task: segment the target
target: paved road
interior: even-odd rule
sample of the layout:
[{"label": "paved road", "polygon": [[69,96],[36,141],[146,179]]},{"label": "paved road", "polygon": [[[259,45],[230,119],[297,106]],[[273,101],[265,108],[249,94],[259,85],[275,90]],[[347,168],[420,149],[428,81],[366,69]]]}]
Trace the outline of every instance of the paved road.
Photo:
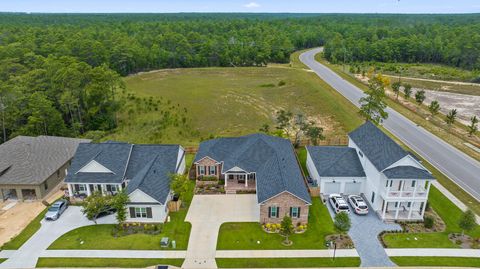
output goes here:
[{"label": "paved road", "polygon": [[[389,115],[388,119],[384,121],[383,126],[389,131],[439,170],[480,201],[480,163],[414,123],[391,108],[386,108]],[[309,67],[320,77],[355,105],[359,107],[359,100],[364,94],[362,90],[345,80],[325,66],[315,61],[314,55],[322,51],[322,48],[315,48],[300,55],[300,60]]]}]

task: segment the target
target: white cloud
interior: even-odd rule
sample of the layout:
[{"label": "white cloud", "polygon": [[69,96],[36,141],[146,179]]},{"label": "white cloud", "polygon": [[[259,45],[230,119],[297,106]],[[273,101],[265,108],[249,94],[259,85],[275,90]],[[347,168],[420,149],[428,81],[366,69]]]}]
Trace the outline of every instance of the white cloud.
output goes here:
[{"label": "white cloud", "polygon": [[244,5],[244,7],[249,8],[259,8],[260,6],[261,5],[255,2],[251,2],[249,3]]}]

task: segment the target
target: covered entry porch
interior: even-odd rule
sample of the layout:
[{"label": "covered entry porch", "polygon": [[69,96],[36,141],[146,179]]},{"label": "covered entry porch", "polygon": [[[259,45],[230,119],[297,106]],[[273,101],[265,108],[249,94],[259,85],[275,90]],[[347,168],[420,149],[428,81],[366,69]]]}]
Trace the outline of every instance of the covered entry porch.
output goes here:
[{"label": "covered entry porch", "polygon": [[382,206],[382,210],[379,215],[385,220],[423,220],[425,209],[425,201],[389,201],[391,202],[384,201]]},{"label": "covered entry porch", "polygon": [[70,197],[79,198],[84,198],[91,195],[93,193],[98,191],[105,195],[114,195],[121,191],[124,187],[123,184],[100,184],[94,183],[96,184],[90,183],[68,183],[68,192]]},{"label": "covered entry porch", "polygon": [[255,191],[256,189],[256,180],[255,173],[226,173],[225,176],[225,190],[246,191]]}]

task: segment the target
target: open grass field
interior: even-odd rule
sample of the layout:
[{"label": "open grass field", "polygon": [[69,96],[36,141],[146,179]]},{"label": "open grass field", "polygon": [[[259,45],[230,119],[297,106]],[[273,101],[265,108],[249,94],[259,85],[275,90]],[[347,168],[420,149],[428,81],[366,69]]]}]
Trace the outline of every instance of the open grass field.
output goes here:
[{"label": "open grass field", "polygon": [[337,258],[334,260],[331,258],[254,258],[250,259],[242,258],[217,258],[216,261],[219,268],[292,268],[323,267],[358,267],[360,264],[360,258],[341,257],[343,258]]},{"label": "open grass field", "polygon": [[480,258],[475,258],[453,257],[390,257],[391,260],[399,266],[407,266],[411,267],[418,266],[424,266],[445,267],[472,267],[476,268],[480,267]]},{"label": "open grass field", "polygon": [[[429,205],[436,211],[446,224],[446,229],[444,232],[430,233],[408,233],[384,234],[384,241],[389,248],[457,248],[459,247],[448,239],[448,235],[451,233],[459,233],[463,232],[458,223],[462,213],[461,210],[457,207],[438,190],[434,187],[431,187],[429,195]],[[465,233],[475,238],[480,237],[480,226],[478,226],[473,231]]]},{"label": "open grass field", "polygon": [[94,267],[127,268],[142,268],[157,265],[171,265],[179,267],[183,264],[184,259],[156,259],[150,258],[146,259],[134,258],[39,258],[36,267],[39,268],[57,268],[80,267]]},{"label": "open grass field", "polygon": [[[245,68],[207,68],[162,70],[130,76],[125,79],[127,90],[125,107],[119,115],[119,128],[103,139],[113,139],[138,143],[180,143],[185,146],[196,145],[203,139],[216,136],[235,136],[257,132],[266,122],[273,130],[276,112],[281,109],[290,110],[295,113],[303,113],[323,127],[327,138],[342,136],[362,123],[356,112],[356,108],[315,75],[300,68],[294,68],[287,65],[275,65],[271,67]],[[280,81],[286,82],[284,86],[279,86]]]},{"label": "open grass field", "polygon": [[[286,247],[280,243],[285,239],[278,234],[269,234],[263,231],[259,223],[224,223],[220,228],[217,245],[217,249],[222,250],[243,250],[266,249],[325,249],[325,236],[336,233],[332,220],[325,205],[322,204],[319,198],[312,198],[313,203],[310,207],[309,214],[308,228],[306,232],[302,234],[293,234],[290,238],[293,242],[292,246]],[[260,240],[260,244],[256,243]]]}]

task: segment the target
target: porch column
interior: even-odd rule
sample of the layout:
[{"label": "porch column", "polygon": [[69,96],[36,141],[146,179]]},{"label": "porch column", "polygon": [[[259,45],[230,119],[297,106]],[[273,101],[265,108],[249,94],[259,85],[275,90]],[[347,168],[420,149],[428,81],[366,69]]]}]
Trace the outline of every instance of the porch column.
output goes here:
[{"label": "porch column", "polygon": [[421,215],[422,220],[423,219],[426,207],[426,201],[421,203],[423,203],[423,205]]},{"label": "porch column", "polygon": [[405,182],[405,180],[402,180],[400,184],[400,197],[404,196],[403,195],[404,188]]},{"label": "porch column", "polygon": [[417,187],[419,184],[419,182],[417,181],[415,181],[414,192],[413,193],[413,197],[415,197],[417,192]]},{"label": "porch column", "polygon": [[395,219],[398,219],[399,211],[401,202],[400,204],[400,202],[396,202],[396,208]]},{"label": "porch column", "polygon": [[23,201],[24,200],[23,197],[22,189],[18,188],[16,190],[17,198],[19,201]]},{"label": "porch column", "polygon": [[118,191],[121,192],[122,190],[122,184],[118,184],[117,187],[118,185]]},{"label": "porch column", "polygon": [[245,174],[245,187],[248,187],[248,176],[249,175]]},{"label": "porch column", "polygon": [[410,206],[408,215],[408,219],[411,219],[412,211],[414,210],[412,210],[414,206],[415,202],[411,201],[413,202],[410,202]]},{"label": "porch column", "polygon": [[100,186],[102,195],[105,195],[106,189],[106,184],[101,184]]},{"label": "porch column", "polygon": [[225,178],[224,182],[225,180],[225,189],[227,186],[228,179],[228,175],[226,172],[224,176]]},{"label": "porch column", "polygon": [[90,184],[85,184],[87,192],[87,196],[91,196]]},{"label": "porch column", "polygon": [[72,185],[69,183],[67,184],[69,197],[73,197]]},{"label": "porch column", "polygon": [[385,201],[384,199],[384,205],[382,215],[382,220],[383,220],[385,219],[386,211],[388,205],[388,201]]},{"label": "porch column", "polygon": [[2,190],[0,187],[0,202],[3,202],[4,200],[3,188]]},{"label": "porch column", "polygon": [[431,181],[428,181],[427,188],[426,193],[427,191],[427,196],[428,198],[428,194],[431,186]]}]

